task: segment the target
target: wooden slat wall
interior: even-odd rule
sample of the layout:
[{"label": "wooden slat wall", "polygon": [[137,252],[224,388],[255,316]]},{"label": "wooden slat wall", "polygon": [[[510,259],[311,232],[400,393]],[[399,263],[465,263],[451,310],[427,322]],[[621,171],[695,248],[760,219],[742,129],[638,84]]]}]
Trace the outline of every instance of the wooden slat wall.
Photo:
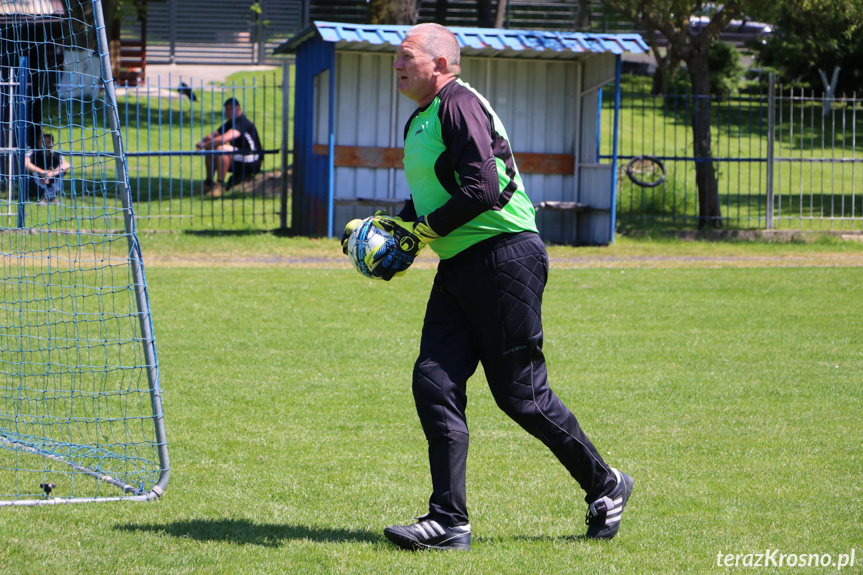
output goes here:
[{"label": "wooden slat wall", "polygon": [[[334,152],[334,167],[389,168],[403,169],[403,148],[394,148],[336,145]],[[520,172],[555,175],[571,175],[574,171],[574,157],[569,154],[539,153],[527,153],[521,152],[514,155]],[[326,145],[316,144],[313,149],[315,154],[325,155],[329,152]]]}]

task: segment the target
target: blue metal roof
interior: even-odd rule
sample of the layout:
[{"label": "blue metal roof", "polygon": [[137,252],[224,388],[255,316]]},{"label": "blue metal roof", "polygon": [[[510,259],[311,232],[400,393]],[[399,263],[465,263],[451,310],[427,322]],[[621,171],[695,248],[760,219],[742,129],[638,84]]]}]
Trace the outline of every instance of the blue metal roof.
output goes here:
[{"label": "blue metal roof", "polygon": [[[507,57],[573,59],[584,53],[645,53],[650,49],[639,34],[597,34],[570,32],[481,28],[449,27],[459,41],[463,56],[485,55],[490,56],[497,55]],[[405,33],[412,26],[351,24],[316,21],[311,26],[274,50],[275,54],[295,52],[299,46],[312,38],[316,32],[323,41],[336,44],[337,50],[368,51],[394,51],[404,37]]]}]

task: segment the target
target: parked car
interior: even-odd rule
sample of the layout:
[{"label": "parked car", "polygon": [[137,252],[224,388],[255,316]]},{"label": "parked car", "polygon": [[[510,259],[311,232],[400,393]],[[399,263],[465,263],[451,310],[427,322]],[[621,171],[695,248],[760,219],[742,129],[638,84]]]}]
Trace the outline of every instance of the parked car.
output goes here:
[{"label": "parked car", "polygon": [[[733,19],[729,24],[720,34],[720,40],[730,43],[739,45],[749,41],[764,42],[767,37],[773,34],[774,30],[771,24],[753,21],[745,17],[742,19]],[[704,15],[695,15],[690,18],[690,31],[694,34],[698,34],[707,26],[710,21],[710,16]]]}]

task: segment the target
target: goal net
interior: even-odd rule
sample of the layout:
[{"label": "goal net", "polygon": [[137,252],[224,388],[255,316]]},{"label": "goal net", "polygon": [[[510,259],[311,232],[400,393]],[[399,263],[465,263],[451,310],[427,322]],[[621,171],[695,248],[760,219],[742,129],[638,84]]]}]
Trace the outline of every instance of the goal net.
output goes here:
[{"label": "goal net", "polygon": [[167,485],[169,470],[156,351],[141,251],[136,233],[127,167],[122,145],[104,16],[100,0],[0,0],[0,279],[0,505],[28,505],[107,500],[147,500],[160,496]]}]

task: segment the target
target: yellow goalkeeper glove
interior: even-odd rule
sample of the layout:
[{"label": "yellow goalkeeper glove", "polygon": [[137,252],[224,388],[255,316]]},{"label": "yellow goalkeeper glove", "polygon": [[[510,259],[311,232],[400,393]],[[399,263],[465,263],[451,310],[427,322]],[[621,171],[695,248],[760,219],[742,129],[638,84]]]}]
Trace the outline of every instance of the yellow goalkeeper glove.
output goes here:
[{"label": "yellow goalkeeper glove", "polygon": [[373,260],[376,264],[374,268],[374,274],[386,280],[390,280],[394,275],[400,275],[411,266],[415,258],[424,247],[439,237],[426,222],[425,216],[420,216],[416,221],[406,222],[400,218],[381,215],[376,215],[373,220],[374,224],[381,229],[388,232],[393,236],[374,252]]}]

